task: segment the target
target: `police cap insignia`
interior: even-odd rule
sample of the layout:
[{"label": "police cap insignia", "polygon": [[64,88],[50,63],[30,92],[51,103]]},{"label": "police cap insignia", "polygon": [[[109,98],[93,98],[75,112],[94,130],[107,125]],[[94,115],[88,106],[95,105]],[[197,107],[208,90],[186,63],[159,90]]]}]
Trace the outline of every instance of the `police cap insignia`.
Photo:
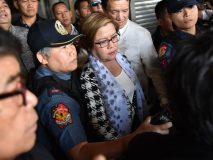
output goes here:
[{"label": "police cap insignia", "polygon": [[51,112],[52,110],[52,116],[57,125],[61,128],[63,128],[67,126],[67,125],[72,123],[72,117],[70,112],[68,108],[68,106],[67,108],[64,104],[60,103],[62,104],[57,104],[57,105],[52,107]]},{"label": "police cap insignia", "polygon": [[56,20],[55,24],[55,28],[58,33],[62,35],[67,35],[68,33],[64,26],[63,26],[59,20]]}]

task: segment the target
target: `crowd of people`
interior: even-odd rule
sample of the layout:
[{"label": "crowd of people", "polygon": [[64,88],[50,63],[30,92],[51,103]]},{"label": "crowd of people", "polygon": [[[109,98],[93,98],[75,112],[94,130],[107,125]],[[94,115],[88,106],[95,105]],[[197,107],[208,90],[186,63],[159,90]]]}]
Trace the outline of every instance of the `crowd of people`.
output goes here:
[{"label": "crowd of people", "polygon": [[[160,25],[152,35],[147,29],[137,24],[129,19],[130,7],[130,0],[76,0],[74,7],[77,16],[75,23],[72,22],[73,12],[65,2],[61,1],[52,4],[53,19],[44,19],[38,15],[39,0],[12,0],[20,15],[13,19],[9,3],[5,0],[0,0],[0,66],[0,74],[2,74],[0,89],[0,159],[15,160],[106,160],[110,159],[124,160],[147,159],[167,159],[171,160],[184,159],[204,159],[209,160],[213,158],[212,141],[213,114],[212,105],[213,93],[212,89],[213,71],[213,32],[210,24],[202,23],[204,19],[205,8],[201,10],[201,2],[196,0],[162,0],[157,3],[155,8],[156,18]],[[169,114],[167,121],[163,121],[162,116],[168,116],[159,114],[162,110]],[[154,116],[156,123],[152,122]]]}]

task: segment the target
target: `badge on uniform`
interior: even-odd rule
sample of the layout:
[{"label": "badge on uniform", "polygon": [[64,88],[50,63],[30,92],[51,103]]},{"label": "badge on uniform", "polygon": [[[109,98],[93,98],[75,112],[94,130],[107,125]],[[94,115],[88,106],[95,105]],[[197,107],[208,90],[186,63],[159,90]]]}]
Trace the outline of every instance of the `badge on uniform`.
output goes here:
[{"label": "badge on uniform", "polygon": [[164,42],[160,45],[159,52],[159,60],[162,68],[165,69],[166,69],[168,65],[173,57],[173,54],[174,50],[171,44]]},{"label": "badge on uniform", "polygon": [[166,52],[168,47],[166,44],[164,44],[160,46],[159,51],[159,57],[163,56]]},{"label": "badge on uniform", "polygon": [[57,105],[52,107],[51,112],[52,110],[52,116],[56,123],[60,128],[63,128],[67,126],[67,125],[72,123],[72,117],[70,112],[68,108],[69,107],[67,107],[63,104],[57,104]]}]

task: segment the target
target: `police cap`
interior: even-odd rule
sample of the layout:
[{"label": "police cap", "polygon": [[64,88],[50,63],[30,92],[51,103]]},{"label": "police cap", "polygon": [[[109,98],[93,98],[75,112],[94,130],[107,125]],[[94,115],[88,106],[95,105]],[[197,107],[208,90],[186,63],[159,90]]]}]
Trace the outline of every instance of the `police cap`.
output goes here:
[{"label": "police cap", "polygon": [[34,23],[30,28],[28,34],[27,39],[28,45],[29,45],[31,50],[33,53],[37,53],[40,50],[46,47],[57,47],[69,44],[73,42],[79,38],[77,37],[81,37],[83,35],[70,35],[61,23],[60,21],[52,19],[48,20],[46,20]]},{"label": "police cap", "polygon": [[166,0],[167,4],[167,9],[168,13],[175,13],[186,7],[198,4],[197,0]]}]

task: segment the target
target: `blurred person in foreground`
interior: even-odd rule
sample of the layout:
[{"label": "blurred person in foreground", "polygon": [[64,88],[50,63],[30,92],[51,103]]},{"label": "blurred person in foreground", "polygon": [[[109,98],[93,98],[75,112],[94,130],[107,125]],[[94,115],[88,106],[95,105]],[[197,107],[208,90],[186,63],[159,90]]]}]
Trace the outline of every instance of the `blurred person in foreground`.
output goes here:
[{"label": "blurred person in foreground", "polygon": [[0,73],[1,77],[0,82],[1,83],[0,88],[0,159],[8,159],[12,160],[20,154],[31,150],[35,143],[36,137],[36,133],[37,123],[38,117],[34,108],[37,103],[37,98],[29,91],[25,88],[21,70],[19,61],[20,63],[19,55],[21,51],[21,45],[19,41],[10,33],[0,29],[0,66],[1,64]]},{"label": "blurred person in foreground", "polygon": [[147,157],[151,160],[157,159],[164,160],[181,160],[185,159],[190,160],[213,160],[213,108],[213,55],[213,31],[204,34],[196,39],[187,42],[179,52],[175,54],[169,66],[169,68],[166,74],[167,87],[171,102],[170,110],[171,110],[173,117],[173,124],[175,128],[174,134],[168,135],[161,135],[157,133],[149,133],[141,134],[135,137],[129,146],[129,159],[140,159],[140,156]]}]

